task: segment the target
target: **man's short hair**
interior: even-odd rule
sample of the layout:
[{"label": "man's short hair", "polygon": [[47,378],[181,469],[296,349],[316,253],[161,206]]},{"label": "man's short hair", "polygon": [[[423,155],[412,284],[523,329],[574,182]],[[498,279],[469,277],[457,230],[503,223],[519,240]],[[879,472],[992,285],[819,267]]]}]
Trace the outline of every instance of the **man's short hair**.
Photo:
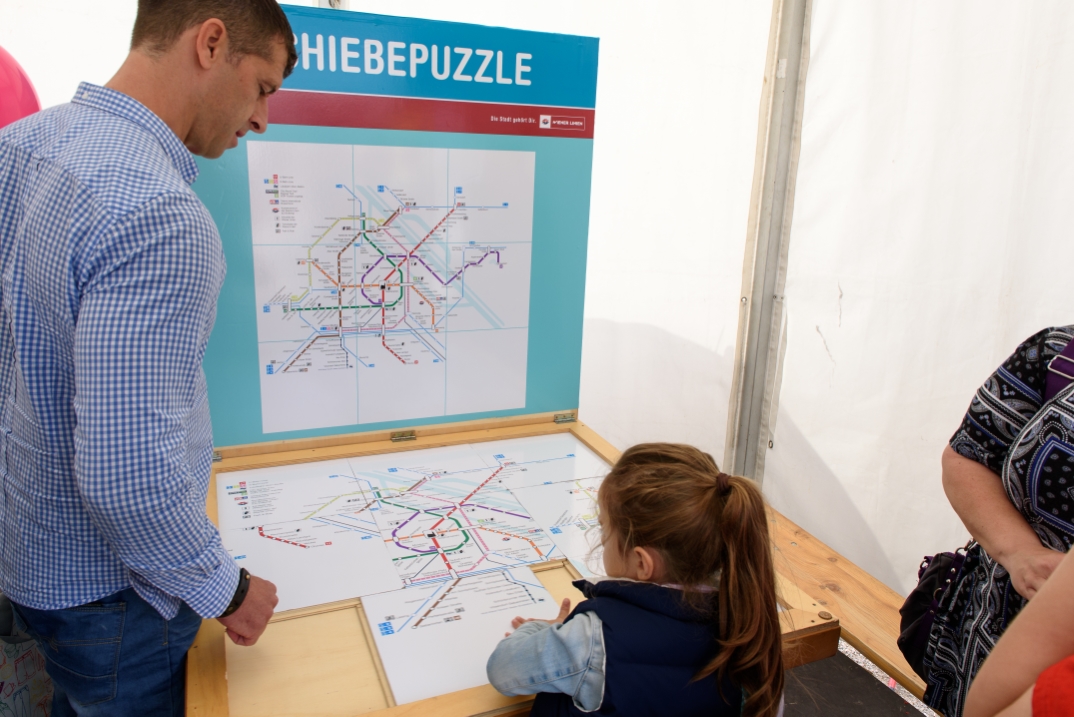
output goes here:
[{"label": "man's short hair", "polygon": [[171,48],[184,32],[213,18],[219,19],[227,29],[229,52],[237,56],[254,55],[267,60],[273,60],[273,43],[282,39],[289,55],[283,77],[289,76],[297,61],[297,54],[293,42],[294,35],[286,15],[276,0],[138,0],[138,11],[132,35],[131,49],[142,49],[154,54],[164,52]]}]

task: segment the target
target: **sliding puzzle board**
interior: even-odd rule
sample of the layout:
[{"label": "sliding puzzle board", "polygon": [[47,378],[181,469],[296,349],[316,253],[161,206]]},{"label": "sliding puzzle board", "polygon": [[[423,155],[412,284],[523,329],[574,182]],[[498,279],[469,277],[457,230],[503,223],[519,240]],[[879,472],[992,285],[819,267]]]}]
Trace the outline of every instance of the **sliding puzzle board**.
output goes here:
[{"label": "sliding puzzle board", "polygon": [[[559,607],[530,570],[530,566],[568,558],[582,575],[600,572],[600,543],[596,512],[596,491],[609,466],[571,434],[551,435],[224,473],[217,478],[220,529],[225,546],[240,565],[278,585],[279,612],[360,597],[396,703],[405,703],[486,683],[485,661],[515,616],[554,617]],[[465,652],[450,649],[465,641]]]},{"label": "sliding puzzle board", "polygon": [[220,229],[228,270],[204,362],[215,444],[222,447],[573,410],[578,403],[595,109],[598,41],[591,38],[288,6],[300,62],[269,102],[270,125],[215,161],[200,161],[201,175],[193,186]]},{"label": "sliding puzzle board", "polygon": [[263,431],[268,433],[525,408],[535,152],[250,141],[248,151]]}]

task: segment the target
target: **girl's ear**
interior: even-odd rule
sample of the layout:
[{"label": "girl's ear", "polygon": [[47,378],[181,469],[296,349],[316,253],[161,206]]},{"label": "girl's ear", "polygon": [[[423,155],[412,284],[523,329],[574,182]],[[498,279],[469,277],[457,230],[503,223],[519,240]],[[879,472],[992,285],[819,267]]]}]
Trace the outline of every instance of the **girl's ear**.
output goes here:
[{"label": "girl's ear", "polygon": [[662,555],[654,549],[643,547],[636,547],[631,551],[630,560],[635,580],[658,582],[662,581],[664,574],[664,563]]}]

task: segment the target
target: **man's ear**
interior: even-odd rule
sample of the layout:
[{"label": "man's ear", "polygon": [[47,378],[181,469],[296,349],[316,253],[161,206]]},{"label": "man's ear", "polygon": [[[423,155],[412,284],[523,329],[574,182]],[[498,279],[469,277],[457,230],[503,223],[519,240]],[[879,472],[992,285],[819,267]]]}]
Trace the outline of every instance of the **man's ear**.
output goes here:
[{"label": "man's ear", "polygon": [[202,23],[199,27],[195,38],[197,58],[201,68],[207,70],[223,59],[227,49],[228,36],[225,25],[219,19],[213,18]]}]

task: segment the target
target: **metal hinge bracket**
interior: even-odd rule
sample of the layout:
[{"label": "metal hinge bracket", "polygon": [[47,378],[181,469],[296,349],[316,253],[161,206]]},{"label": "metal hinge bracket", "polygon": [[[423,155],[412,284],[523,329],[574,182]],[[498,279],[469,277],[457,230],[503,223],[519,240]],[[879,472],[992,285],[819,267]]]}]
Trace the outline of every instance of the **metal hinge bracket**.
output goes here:
[{"label": "metal hinge bracket", "polygon": [[563,423],[577,422],[576,414],[572,413],[565,413],[561,414],[554,414],[554,422],[558,424]]},{"label": "metal hinge bracket", "polygon": [[222,461],[222,456],[219,451],[214,450],[212,453],[212,462],[216,463]]},{"label": "metal hinge bracket", "polygon": [[417,438],[415,431],[411,430],[409,431],[397,431],[391,433],[391,442],[401,442],[413,440]]}]

